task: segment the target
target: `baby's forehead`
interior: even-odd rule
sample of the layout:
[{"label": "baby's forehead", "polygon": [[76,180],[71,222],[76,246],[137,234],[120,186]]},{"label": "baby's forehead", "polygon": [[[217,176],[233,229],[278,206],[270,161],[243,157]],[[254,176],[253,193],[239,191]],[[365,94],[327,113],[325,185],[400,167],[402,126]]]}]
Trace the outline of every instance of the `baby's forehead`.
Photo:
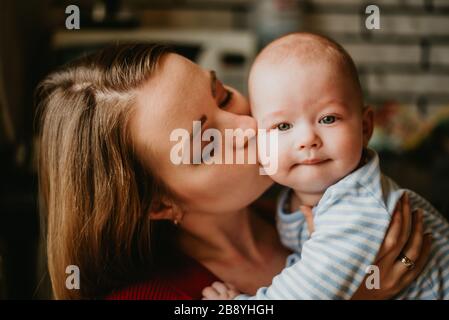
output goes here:
[{"label": "baby's forehead", "polygon": [[258,79],[266,77],[270,72],[287,68],[287,70],[294,72],[300,72],[299,68],[310,65],[318,65],[332,71],[334,74],[338,74],[344,76],[356,85],[356,89],[361,93],[361,89],[356,68],[351,58],[344,48],[337,43],[327,38],[318,35],[305,33],[298,33],[285,36],[273,42],[263,49],[256,59],[253,65],[250,73],[249,82],[250,91]]},{"label": "baby's forehead", "polygon": [[288,41],[270,45],[262,51],[256,60],[253,67],[253,72],[263,65],[263,69],[272,68],[276,68],[283,64],[287,64],[293,68],[311,64],[322,63],[331,68],[338,68],[338,69],[347,67],[346,58],[338,49],[324,42],[315,40],[308,40],[304,41]]},{"label": "baby's forehead", "polygon": [[[250,98],[266,90],[272,91],[273,88],[283,88],[283,90],[292,90],[296,92],[300,89],[304,89],[308,90],[318,88],[322,86],[333,86],[344,81],[335,81],[336,74],[340,80],[345,79],[344,83],[349,84],[353,82],[352,74],[346,71],[342,63],[331,58],[319,57],[310,53],[310,51],[303,56],[289,53],[283,55],[276,52],[274,56],[270,57],[263,57],[252,70],[249,79],[249,84]],[[280,59],[277,61],[272,59]]]}]

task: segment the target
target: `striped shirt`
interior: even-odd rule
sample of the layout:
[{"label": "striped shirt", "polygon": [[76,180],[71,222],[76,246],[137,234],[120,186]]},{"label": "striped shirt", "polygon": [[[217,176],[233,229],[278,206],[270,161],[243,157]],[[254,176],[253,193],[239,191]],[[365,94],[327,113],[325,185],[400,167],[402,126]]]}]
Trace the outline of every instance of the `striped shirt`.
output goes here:
[{"label": "striped shirt", "polygon": [[239,295],[236,299],[350,299],[362,282],[369,268],[374,262],[388,228],[396,203],[406,190],[409,196],[412,209],[423,208],[425,232],[431,232],[433,237],[431,254],[427,265],[419,277],[395,298],[400,299],[449,299],[449,223],[427,201],[412,191],[399,188],[396,183],[380,172],[378,155],[369,149],[369,161],[363,166],[328,188],[319,202],[313,209],[315,230],[310,237],[303,214],[299,211],[288,213],[284,210],[285,204],[289,202],[291,189],[287,189],[282,192],[278,203],[277,224],[282,243],[295,252],[287,260],[287,267],[274,278],[270,286],[259,289],[255,296]]}]

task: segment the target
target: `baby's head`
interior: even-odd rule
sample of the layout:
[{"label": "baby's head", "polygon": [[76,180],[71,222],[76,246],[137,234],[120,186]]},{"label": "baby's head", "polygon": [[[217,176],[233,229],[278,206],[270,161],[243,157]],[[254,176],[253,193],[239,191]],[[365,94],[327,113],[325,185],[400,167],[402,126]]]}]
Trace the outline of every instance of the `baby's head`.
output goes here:
[{"label": "baby's head", "polygon": [[268,45],[258,56],[250,72],[249,89],[252,113],[258,122],[258,129],[277,130],[279,138],[278,169],[271,177],[277,182],[307,194],[321,194],[330,186],[357,168],[361,159],[363,148],[367,145],[372,132],[373,115],[371,109],[364,106],[361,88],[354,63],[345,50],[335,42],[321,36],[305,33],[295,33],[283,37]]}]

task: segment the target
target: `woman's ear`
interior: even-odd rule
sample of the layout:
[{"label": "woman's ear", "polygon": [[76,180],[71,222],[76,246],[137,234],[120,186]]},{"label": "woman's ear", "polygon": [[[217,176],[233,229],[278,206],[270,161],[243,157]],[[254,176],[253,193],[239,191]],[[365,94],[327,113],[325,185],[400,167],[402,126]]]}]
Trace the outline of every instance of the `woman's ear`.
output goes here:
[{"label": "woman's ear", "polygon": [[365,106],[363,109],[362,119],[363,131],[363,143],[364,147],[367,147],[373,133],[374,125],[374,114],[373,109],[369,106]]},{"label": "woman's ear", "polygon": [[151,220],[174,220],[174,216],[172,207],[164,207],[164,208],[156,210],[154,209],[150,210],[149,215]]},{"label": "woman's ear", "polygon": [[180,209],[175,205],[170,202],[166,201],[158,201],[158,202],[152,205],[150,210],[149,213],[150,219],[157,220],[166,220],[179,221],[182,217],[182,213]]}]

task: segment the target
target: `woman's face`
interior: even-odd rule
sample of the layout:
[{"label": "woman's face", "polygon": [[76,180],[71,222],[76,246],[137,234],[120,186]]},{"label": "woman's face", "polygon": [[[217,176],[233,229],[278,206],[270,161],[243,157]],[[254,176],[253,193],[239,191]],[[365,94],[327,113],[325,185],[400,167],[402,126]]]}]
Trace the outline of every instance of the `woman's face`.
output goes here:
[{"label": "woman's face", "polygon": [[[209,212],[224,212],[244,208],[260,196],[273,183],[268,177],[259,174],[259,164],[206,164],[202,162],[198,164],[174,164],[170,157],[172,149],[179,141],[170,141],[170,134],[177,129],[183,129],[192,134],[194,121],[201,121],[202,125],[199,138],[204,130],[212,128],[217,129],[225,138],[225,129],[257,129],[255,120],[251,117],[248,102],[240,93],[228,87],[224,87],[218,78],[214,82],[214,75],[208,70],[203,70],[199,66],[176,54],[168,54],[161,61],[158,69],[147,83],[138,90],[136,109],[131,119],[131,135],[138,155],[146,166],[168,186],[182,202],[182,206],[186,211]],[[220,142],[221,148],[220,153],[236,151],[234,146],[227,146]],[[211,142],[201,142],[201,149]],[[193,146],[191,137],[189,145]],[[248,143],[243,148],[248,149]]]}]

